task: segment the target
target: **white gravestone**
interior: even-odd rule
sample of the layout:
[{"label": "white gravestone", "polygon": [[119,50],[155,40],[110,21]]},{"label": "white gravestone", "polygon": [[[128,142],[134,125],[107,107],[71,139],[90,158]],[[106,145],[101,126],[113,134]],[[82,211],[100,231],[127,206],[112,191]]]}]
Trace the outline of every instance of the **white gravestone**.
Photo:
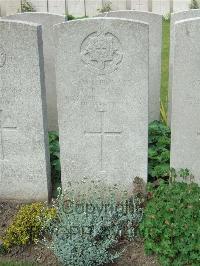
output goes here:
[{"label": "white gravestone", "polygon": [[185,20],[175,23],[174,36],[174,56],[172,88],[172,107],[171,128],[172,132],[171,147],[171,167],[172,167],[178,170],[187,168],[194,174],[196,182],[200,183],[200,114],[200,48],[200,18],[191,19]]},{"label": "white gravestone", "polygon": [[10,16],[4,18],[11,20],[17,20],[30,22],[37,23],[42,25],[42,31],[43,45],[44,59],[45,79],[47,104],[48,126],[49,131],[58,131],[57,105],[56,88],[55,65],[55,50],[53,36],[53,25],[61,23],[65,21],[65,16],[47,13],[39,13],[35,12],[31,13],[29,12],[27,13],[21,13]]},{"label": "white gravestone", "polygon": [[62,182],[64,190],[70,182],[75,184],[85,178],[103,180],[108,184],[118,184],[126,189],[131,188],[133,179],[137,176],[147,181],[148,119],[148,24],[115,18],[94,18],[74,21],[55,26],[57,45],[56,73],[57,79],[58,112],[61,154]]},{"label": "white gravestone", "polygon": [[0,199],[12,199],[29,201],[34,200],[47,200],[51,189],[47,126],[46,123],[47,119],[46,114],[45,90],[42,46],[42,35],[41,26],[36,24],[24,23],[15,21],[1,20],[0,23]]},{"label": "white gravestone", "polygon": [[160,96],[161,74],[161,60],[162,38],[162,16],[154,13],[137,11],[128,11],[117,11],[100,14],[99,16],[114,17],[130,19],[141,21],[145,22],[149,24],[149,122],[160,119]]},{"label": "white gravestone", "polygon": [[171,122],[171,114],[172,92],[172,88],[173,72],[173,68],[174,52],[173,54],[174,48],[174,31],[175,23],[181,20],[198,17],[200,17],[200,9],[194,9],[192,10],[184,11],[173,13],[171,14],[170,27],[170,48],[169,67],[169,82],[168,101],[168,123],[170,126]]}]

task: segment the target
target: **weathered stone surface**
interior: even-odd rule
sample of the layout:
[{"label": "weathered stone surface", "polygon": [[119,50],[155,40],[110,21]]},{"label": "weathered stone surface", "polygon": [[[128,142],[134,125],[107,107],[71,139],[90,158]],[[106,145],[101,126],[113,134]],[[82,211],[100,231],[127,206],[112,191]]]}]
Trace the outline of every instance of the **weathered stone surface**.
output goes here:
[{"label": "weathered stone surface", "polygon": [[169,69],[169,81],[168,100],[168,123],[170,126],[171,122],[171,115],[172,91],[172,85],[173,75],[173,71],[174,49],[174,31],[175,23],[181,20],[183,20],[191,18],[200,17],[200,9],[195,9],[191,10],[173,13],[171,14],[170,25],[170,50]]},{"label": "weathered stone surface", "polygon": [[187,168],[194,174],[196,182],[200,182],[200,114],[200,68],[200,18],[191,19],[185,20],[175,23],[174,38],[174,60],[173,69],[172,92],[172,111],[171,128],[172,132],[171,149],[171,167],[172,167],[178,170],[181,168]]},{"label": "weathered stone surface", "polygon": [[160,119],[160,95],[161,73],[161,59],[162,37],[162,16],[160,15],[149,12],[136,11],[132,10],[133,11],[129,11],[123,10],[125,11],[115,11],[101,14],[98,16],[114,17],[130,19],[141,21],[145,22],[149,24],[149,122]]},{"label": "weathered stone surface", "polygon": [[45,82],[46,90],[47,105],[48,125],[49,131],[54,130],[58,130],[57,106],[56,88],[55,65],[55,50],[53,38],[53,25],[61,23],[65,21],[65,16],[47,13],[41,13],[35,12],[31,13],[29,12],[27,13],[21,13],[5,17],[5,19],[13,20],[17,20],[30,22],[37,23],[42,25],[43,50],[44,56]]},{"label": "weathered stone surface", "polygon": [[117,18],[96,18],[73,21],[55,26],[57,45],[56,71],[57,81],[58,112],[61,153],[62,183],[64,190],[70,182],[75,185],[86,177],[90,179],[104,180],[106,184],[118,184],[126,189],[131,189],[134,177],[138,176],[147,181],[148,119],[148,24]]},{"label": "weathered stone surface", "polygon": [[33,200],[47,200],[51,188],[50,179],[50,169],[48,147],[48,143],[45,91],[42,45],[42,30],[40,25],[14,21],[0,20],[0,199],[14,199],[30,201]]}]

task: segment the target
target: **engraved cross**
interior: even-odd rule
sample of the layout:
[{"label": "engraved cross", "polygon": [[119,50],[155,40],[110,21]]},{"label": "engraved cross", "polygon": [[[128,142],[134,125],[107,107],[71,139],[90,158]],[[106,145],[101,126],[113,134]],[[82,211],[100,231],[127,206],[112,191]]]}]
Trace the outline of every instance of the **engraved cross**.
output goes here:
[{"label": "engraved cross", "polygon": [[123,132],[121,131],[105,131],[104,128],[104,117],[105,111],[98,111],[99,114],[100,112],[100,122],[101,124],[100,131],[85,131],[84,133],[87,135],[91,135],[95,136],[96,135],[100,136],[101,141],[100,144],[100,160],[101,166],[100,164],[101,170],[102,172],[103,170],[103,159],[104,155],[103,157],[104,149],[104,137],[109,136],[116,136],[121,134]]}]

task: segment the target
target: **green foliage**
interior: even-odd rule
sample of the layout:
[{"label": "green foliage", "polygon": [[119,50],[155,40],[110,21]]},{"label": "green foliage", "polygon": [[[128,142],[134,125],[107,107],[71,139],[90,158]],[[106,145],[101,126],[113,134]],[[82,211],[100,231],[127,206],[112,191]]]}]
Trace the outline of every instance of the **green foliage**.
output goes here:
[{"label": "green foliage", "polygon": [[112,2],[108,1],[105,2],[104,1],[101,9],[97,9],[97,11],[101,12],[99,13],[110,12],[112,10],[112,6],[111,8]]},{"label": "green foliage", "polygon": [[163,15],[164,22],[165,21],[170,21],[171,17],[171,13],[169,12]]},{"label": "green foliage", "polygon": [[168,122],[168,115],[167,110],[164,106],[163,102],[161,100],[160,109],[160,117],[163,124],[167,126]]},{"label": "green foliage", "polygon": [[59,136],[58,132],[54,131],[50,131],[52,132],[49,132],[49,142],[50,156],[51,168],[52,186],[53,190],[52,191],[52,197],[55,198],[57,197],[57,187],[60,187],[61,185],[61,175],[60,156],[60,151],[59,140]]},{"label": "green foliage", "polygon": [[75,20],[76,19],[73,15],[69,14],[65,15],[67,16],[67,20],[70,21],[71,20]]},{"label": "green foliage", "polygon": [[2,255],[6,254],[6,249],[3,244],[4,243],[0,243],[0,255]]},{"label": "green foliage", "polygon": [[52,132],[49,132],[49,144],[50,154],[51,170],[53,175],[58,179],[60,179],[61,173],[60,158],[60,154],[59,137],[58,132],[54,131],[50,131]]},{"label": "green foliage", "polygon": [[148,169],[149,181],[153,181],[159,178],[163,178],[165,179],[169,177],[170,165],[170,134],[171,136],[170,130],[167,126],[160,122],[156,121],[153,122],[149,124],[149,145],[148,156],[149,160],[148,165]]},{"label": "green foliage", "polygon": [[197,0],[191,0],[190,9],[199,9],[200,7],[200,2]]},{"label": "green foliage", "polygon": [[52,241],[47,241],[47,245],[54,253],[60,262],[64,265],[78,266],[103,265],[101,264],[112,262],[119,257],[122,251],[118,252],[114,251],[114,249],[121,238],[130,240],[133,239],[136,234],[136,228],[142,217],[142,210],[139,205],[139,200],[131,198],[125,201],[125,196],[121,203],[117,202],[115,192],[111,189],[106,198],[98,197],[96,192],[87,198],[83,194],[78,197],[78,201],[74,200],[75,196],[74,193],[68,194],[60,195],[56,206],[58,219],[49,224],[49,234]]},{"label": "green foliage", "polygon": [[169,71],[169,49],[170,31],[170,20],[163,19],[163,27],[162,44],[163,42],[162,49],[162,63],[161,88],[161,101],[163,104],[165,110],[169,109],[168,108],[168,89]]},{"label": "green foliage", "polygon": [[77,17],[72,16],[74,15],[68,14],[66,16],[68,21],[72,20],[81,19],[87,18],[87,16]]},{"label": "green foliage", "polygon": [[[167,266],[190,265],[200,265],[200,210],[200,187],[194,183],[189,184],[181,182],[175,182],[167,184],[162,180],[157,188],[156,188],[151,184],[148,189],[148,195],[150,199],[147,204],[145,211],[144,218],[140,226],[141,232],[145,240],[145,249],[147,253],[156,253],[160,260],[161,265]],[[187,173],[187,169],[182,172],[186,177]]]},{"label": "green foliage", "polygon": [[194,181],[194,177],[187,168],[185,169],[180,169],[178,172],[173,168],[170,169],[169,183],[174,183],[172,182],[176,181],[177,177],[186,182],[192,182]]},{"label": "green foliage", "polygon": [[25,245],[37,241],[41,235],[42,229],[47,220],[50,219],[54,218],[56,215],[56,210],[53,208],[49,208],[42,203],[34,203],[32,204],[23,206],[16,215],[11,225],[8,227],[2,240],[4,248],[7,249],[15,245]]},{"label": "green foliage", "polygon": [[21,12],[34,12],[35,11],[33,7],[31,2],[26,0],[22,0],[21,3]]}]

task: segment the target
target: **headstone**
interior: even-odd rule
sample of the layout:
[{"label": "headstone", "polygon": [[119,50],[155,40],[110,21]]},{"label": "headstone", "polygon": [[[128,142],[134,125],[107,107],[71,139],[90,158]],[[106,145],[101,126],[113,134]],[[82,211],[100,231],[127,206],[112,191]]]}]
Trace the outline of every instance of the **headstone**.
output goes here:
[{"label": "headstone", "polygon": [[94,16],[102,9],[102,2],[103,4],[102,0],[94,0],[96,1],[90,0],[85,0],[86,15],[89,17]]},{"label": "headstone", "polygon": [[172,109],[171,128],[172,132],[171,147],[171,167],[172,167],[178,170],[187,168],[194,174],[196,182],[200,183],[200,169],[199,165],[200,159],[200,92],[200,36],[200,18],[195,18],[193,19],[183,20],[179,22],[175,23],[174,36],[174,49],[173,56],[174,56],[172,88]]},{"label": "headstone", "polygon": [[171,122],[171,114],[172,92],[172,88],[173,72],[173,68],[174,52],[173,54],[174,48],[174,31],[175,23],[181,20],[198,17],[200,17],[200,9],[191,9],[193,10],[179,12],[173,13],[171,14],[170,25],[170,50],[169,69],[169,82],[168,101],[168,123],[170,126]]},{"label": "headstone", "polygon": [[27,12],[29,13],[21,13],[14,15],[5,17],[5,19],[13,20],[17,20],[31,22],[41,24],[43,33],[42,32],[43,42],[44,59],[45,77],[47,105],[48,125],[49,131],[57,131],[58,129],[57,107],[56,92],[56,87],[55,64],[55,50],[53,38],[53,25],[64,22],[65,20],[65,16],[58,15],[54,14],[33,12],[33,13]]},{"label": "headstone", "polygon": [[141,21],[145,22],[149,24],[149,122],[160,119],[160,96],[161,74],[161,60],[162,38],[162,16],[154,13],[137,11],[128,11],[116,11],[112,12],[104,13],[98,16],[114,17],[130,19]]},{"label": "headstone", "polygon": [[85,0],[68,0],[67,2],[67,6],[68,12],[69,14],[73,14],[73,16],[78,17],[82,17],[87,15],[87,11],[86,2]]},{"label": "headstone", "polygon": [[148,119],[148,24],[129,20],[114,18],[92,18],[65,23],[55,26],[55,38],[57,42],[57,54],[56,65],[57,87],[59,128],[61,152],[62,184],[64,190],[70,182],[74,184],[78,183],[85,178],[91,179],[104,180],[106,184],[117,184],[126,189],[131,188],[134,177],[139,177],[147,181]]},{"label": "headstone", "polygon": [[48,148],[47,119],[46,115],[45,90],[42,47],[42,31],[41,26],[35,24],[4,20],[0,20],[0,199],[9,199],[30,201],[33,200],[47,200],[51,188],[50,177],[50,168]]},{"label": "headstone", "polygon": [[20,7],[21,5],[21,0],[10,0],[12,1],[6,0],[0,0],[0,9],[1,13],[0,15],[3,16],[8,15],[15,14]]}]

